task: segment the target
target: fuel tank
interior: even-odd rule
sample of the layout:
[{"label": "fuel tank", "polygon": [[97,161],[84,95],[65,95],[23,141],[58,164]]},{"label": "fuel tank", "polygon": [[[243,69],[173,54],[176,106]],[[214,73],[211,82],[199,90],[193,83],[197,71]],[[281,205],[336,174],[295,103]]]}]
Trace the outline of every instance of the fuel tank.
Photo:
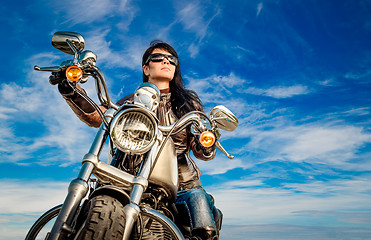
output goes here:
[{"label": "fuel tank", "polygon": [[164,147],[151,174],[148,181],[157,184],[167,188],[170,190],[172,195],[176,194],[178,186],[178,172],[177,157],[175,147],[173,140],[169,138]]}]

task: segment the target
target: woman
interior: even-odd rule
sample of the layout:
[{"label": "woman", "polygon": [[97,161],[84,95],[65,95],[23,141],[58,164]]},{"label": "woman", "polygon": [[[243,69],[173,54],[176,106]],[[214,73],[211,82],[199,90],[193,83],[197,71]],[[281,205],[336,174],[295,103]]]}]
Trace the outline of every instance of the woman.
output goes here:
[{"label": "woman", "polygon": [[[211,196],[204,191],[200,179],[200,172],[194,161],[186,157],[186,153],[191,149],[197,158],[204,160],[211,160],[215,154],[215,145],[209,148],[205,148],[200,145],[197,138],[191,133],[189,127],[172,137],[175,144],[177,154],[178,164],[179,187],[176,202],[179,205],[185,205],[189,211],[191,216],[191,233],[194,239],[216,239],[217,231],[212,212],[213,206]],[[143,77],[143,82],[149,82],[154,84],[160,89],[161,95],[161,100],[156,112],[160,125],[167,126],[172,124],[185,114],[193,110],[202,111],[202,104],[196,93],[183,87],[183,80],[181,75],[177,53],[169,44],[157,41],[151,43],[151,45],[145,52],[142,59]],[[79,118],[90,126],[99,127],[102,122],[97,112],[84,100],[80,97],[61,85],[59,85],[59,89],[62,94],[75,113],[79,116]],[[121,106],[129,97],[125,97],[117,103]]]}]

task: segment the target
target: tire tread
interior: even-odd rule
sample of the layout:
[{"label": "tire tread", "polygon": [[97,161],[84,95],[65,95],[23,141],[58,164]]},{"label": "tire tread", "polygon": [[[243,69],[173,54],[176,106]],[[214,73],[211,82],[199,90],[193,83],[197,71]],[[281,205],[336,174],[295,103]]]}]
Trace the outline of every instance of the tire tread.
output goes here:
[{"label": "tire tread", "polygon": [[111,240],[119,239],[121,240],[123,233],[125,225],[125,217],[124,208],[122,204],[116,199],[110,196],[106,195],[98,195],[90,200],[90,207],[86,222],[83,227],[84,228],[77,240],[84,240],[113,239]]}]

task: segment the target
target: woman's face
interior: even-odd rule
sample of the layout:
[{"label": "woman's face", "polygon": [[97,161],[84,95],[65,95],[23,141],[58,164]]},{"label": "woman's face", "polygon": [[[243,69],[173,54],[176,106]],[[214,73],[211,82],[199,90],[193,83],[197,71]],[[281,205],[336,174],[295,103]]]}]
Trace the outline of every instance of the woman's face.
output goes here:
[{"label": "woman's face", "polygon": [[[164,89],[169,88],[169,83],[174,77],[176,66],[172,64],[165,58],[160,62],[157,62],[149,61],[148,64],[143,66],[143,71],[146,76],[148,76],[148,82],[154,83],[159,89]],[[153,50],[151,54],[154,54],[159,53],[167,55],[171,55],[168,51],[157,48]]]}]

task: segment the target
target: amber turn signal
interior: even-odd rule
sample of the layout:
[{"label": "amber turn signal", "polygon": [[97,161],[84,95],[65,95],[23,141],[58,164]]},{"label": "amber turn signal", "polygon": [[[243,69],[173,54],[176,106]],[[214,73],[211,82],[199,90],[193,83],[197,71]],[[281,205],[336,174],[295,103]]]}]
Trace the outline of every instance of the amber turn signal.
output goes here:
[{"label": "amber turn signal", "polygon": [[205,147],[211,147],[215,142],[215,136],[212,132],[208,131],[206,131],[202,133],[199,138],[201,145]]},{"label": "amber turn signal", "polygon": [[69,66],[66,71],[66,75],[67,79],[74,82],[80,80],[82,76],[82,72],[81,68],[80,68],[77,66]]}]

